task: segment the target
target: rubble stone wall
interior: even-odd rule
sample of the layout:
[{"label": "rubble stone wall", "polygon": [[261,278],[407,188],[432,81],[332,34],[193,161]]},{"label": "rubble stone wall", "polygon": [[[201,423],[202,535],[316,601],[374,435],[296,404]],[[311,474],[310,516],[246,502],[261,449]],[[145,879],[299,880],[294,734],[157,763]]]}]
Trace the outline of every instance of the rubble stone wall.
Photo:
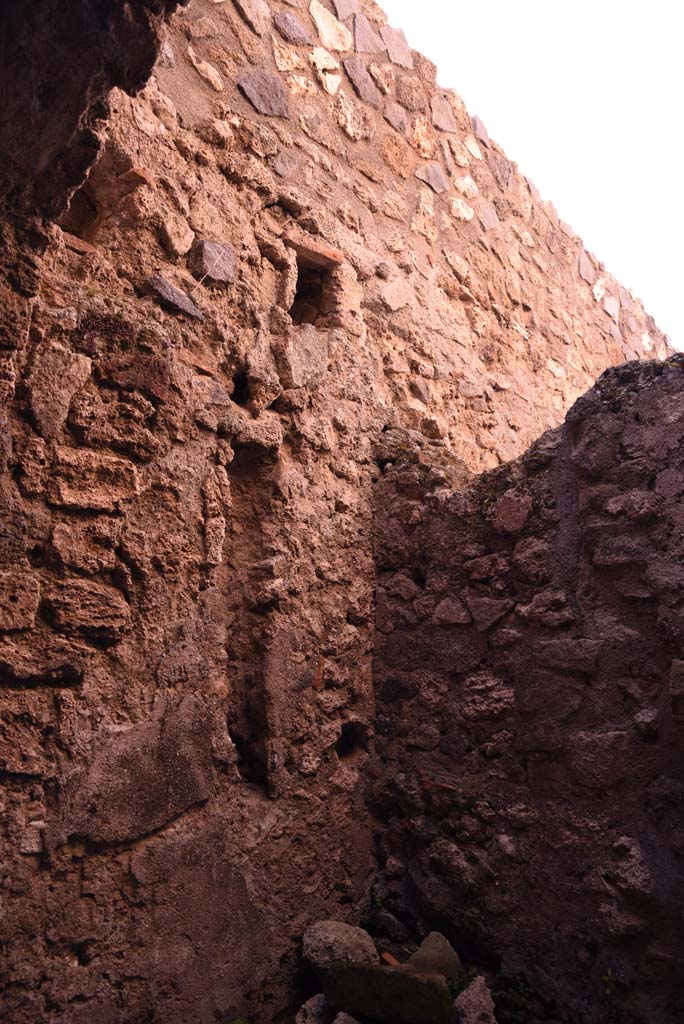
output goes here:
[{"label": "rubble stone wall", "polygon": [[[615,282],[451,93],[437,88],[434,69],[370,3],[267,3],[263,0],[194,0],[171,20],[152,78],[138,97],[114,90],[104,146],[84,185],[79,161],[67,181],[74,196],[59,225],[29,222],[4,208],[0,320],[0,738],[2,881],[0,1008],[11,1024],[110,1024],[286,1020],[299,938],[310,920],[363,913],[374,868],[374,819],[363,801],[374,724],[372,488],[379,471],[374,445],[386,426],[412,429],[480,472],[520,454],[609,365],[667,351],[667,343],[637,300]],[[53,83],[79,59],[63,40],[59,65]]]},{"label": "rubble stone wall", "polygon": [[387,865],[377,885],[385,909],[402,919],[439,920],[463,952],[532,981],[535,990],[558,1007],[549,1017],[599,1023],[674,1024],[684,1015],[682,904],[684,893],[684,736],[682,578],[682,460],[684,367],[678,360],[609,370],[572,408],[563,426],[542,436],[519,461],[471,480],[425,447],[390,461],[377,491],[378,633],[376,666],[377,730],[372,809],[386,827],[382,843]]}]

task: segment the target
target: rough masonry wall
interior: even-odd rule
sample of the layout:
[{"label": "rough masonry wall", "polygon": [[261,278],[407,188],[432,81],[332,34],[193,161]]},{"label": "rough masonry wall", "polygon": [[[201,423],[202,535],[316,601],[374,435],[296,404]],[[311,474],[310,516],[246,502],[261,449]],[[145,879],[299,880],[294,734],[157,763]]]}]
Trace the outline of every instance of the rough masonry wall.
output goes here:
[{"label": "rough masonry wall", "polygon": [[1,338],[0,636],[3,899],[12,909],[2,920],[2,1013],[12,1024],[158,1021],[285,1020],[299,937],[309,922],[324,916],[360,917],[374,870],[373,819],[364,808],[362,781],[374,723],[371,492],[378,471],[373,445],[387,425],[414,429],[479,471],[519,454],[608,365],[648,351],[666,353],[666,343],[637,301],[617,285],[465,111],[458,98],[437,88],[433,70],[371,4],[309,5],[196,0],[174,18],[152,80],[137,100],[115,90],[105,150],[60,225],[40,228],[6,218]]},{"label": "rough masonry wall", "polygon": [[463,953],[529,979],[537,992],[557,1006],[547,1019],[620,1024],[673,1024],[684,1018],[682,901],[684,896],[684,625],[682,600],[683,370],[680,358],[668,363],[630,364],[608,372],[571,410],[563,427],[545,434],[519,461],[467,482],[460,467],[440,464],[425,447],[397,457],[385,444],[386,472],[377,488],[378,636],[375,678],[378,699],[375,774],[370,807],[386,827],[382,843],[386,866],[376,886],[384,909],[408,923],[439,920]]}]

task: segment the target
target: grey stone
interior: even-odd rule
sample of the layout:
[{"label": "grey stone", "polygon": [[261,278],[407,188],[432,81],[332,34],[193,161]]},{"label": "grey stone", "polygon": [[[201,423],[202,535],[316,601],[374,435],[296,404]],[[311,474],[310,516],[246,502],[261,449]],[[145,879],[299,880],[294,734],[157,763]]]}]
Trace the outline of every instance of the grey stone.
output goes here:
[{"label": "grey stone", "polygon": [[275,26],[284,39],[293,44],[311,44],[312,40],[310,35],[297,16],[289,12],[279,11],[274,15],[274,22]]},{"label": "grey stone", "polygon": [[386,967],[375,964],[337,963],[324,970],[324,992],[332,1009],[390,1024],[451,1024],[453,1017],[452,999],[447,982],[442,975],[413,972],[404,965],[399,967]]},{"label": "grey stone", "polygon": [[484,124],[478,116],[473,116],[471,119],[473,133],[478,141],[479,141],[486,147],[490,147],[490,140]]},{"label": "grey stone", "polygon": [[385,53],[387,49],[385,44],[368,19],[364,14],[360,13],[354,17],[354,35],[355,49],[359,52],[376,54]]},{"label": "grey stone", "polygon": [[485,200],[481,200],[478,211],[481,225],[485,231],[496,229],[500,225],[500,221],[496,210],[492,204]]},{"label": "grey stone", "polygon": [[460,1024],[496,1024],[496,1019],[494,1013],[495,1007],[484,977],[477,977],[456,999],[454,1006],[459,1016]]},{"label": "grey stone", "polygon": [[377,963],[378,955],[374,944],[367,932],[360,928],[335,920],[320,921],[306,929],[303,938],[303,956],[308,965],[319,971],[339,962]]},{"label": "grey stone", "polygon": [[584,250],[579,254],[578,266],[580,277],[585,281],[592,286],[596,279],[596,269]]},{"label": "grey stone", "polygon": [[408,966],[417,971],[421,972],[442,974],[450,984],[456,982],[462,977],[462,967],[459,957],[447,939],[441,934],[437,932],[431,932],[423,941],[418,949],[408,960]]},{"label": "grey stone", "polygon": [[326,998],[322,993],[311,998],[301,1007],[296,1016],[295,1020],[295,1024],[329,1024],[331,1017]]},{"label": "grey stone", "polygon": [[404,132],[407,126],[408,118],[405,110],[397,103],[393,101],[388,101],[385,106],[384,113],[385,120],[399,132]]},{"label": "grey stone", "polygon": [[338,18],[345,19],[359,10],[359,5],[358,0],[333,0],[334,6],[335,6]]},{"label": "grey stone", "polygon": [[271,21],[271,13],[268,4],[263,0],[234,0],[236,6],[239,12],[247,23],[258,35],[262,35],[269,29]]},{"label": "grey stone", "polygon": [[198,278],[205,279],[213,283],[228,284],[235,280],[236,270],[235,253],[233,247],[228,244],[205,240],[198,240],[194,245],[190,255],[190,267],[192,271]]},{"label": "grey stone", "polygon": [[412,52],[406,40],[406,38],[402,30],[393,28],[389,25],[381,26],[380,33],[382,38],[386,45],[391,61],[398,65],[409,69],[413,69],[413,59]]},{"label": "grey stone", "polygon": [[456,132],[458,127],[453,110],[446,96],[436,95],[433,99],[431,104],[433,124],[441,130],[449,132]]},{"label": "grey stone", "polygon": [[448,179],[441,165],[435,163],[422,166],[415,171],[415,176],[420,180],[424,182],[438,194],[448,191],[450,184]]},{"label": "grey stone", "polygon": [[149,287],[160,305],[174,312],[183,313],[195,319],[203,320],[204,316],[200,310],[185,292],[173,285],[166,279],[160,275],[155,275],[149,281]]},{"label": "grey stone", "polygon": [[513,174],[513,169],[511,164],[503,154],[498,154],[491,150],[487,155],[487,161],[491,171],[500,188],[504,190],[509,187]]},{"label": "grey stone", "polygon": [[280,177],[287,178],[293,178],[298,172],[302,163],[300,155],[292,150],[281,150],[274,159],[272,165],[273,169]]},{"label": "grey stone", "polygon": [[290,117],[286,91],[280,78],[274,75],[259,69],[245,76],[238,81],[238,87],[257,111],[265,115],[286,118]]},{"label": "grey stone", "polygon": [[358,96],[366,102],[374,106],[378,106],[382,99],[381,93],[373,81],[362,58],[356,56],[344,60],[343,65]]}]

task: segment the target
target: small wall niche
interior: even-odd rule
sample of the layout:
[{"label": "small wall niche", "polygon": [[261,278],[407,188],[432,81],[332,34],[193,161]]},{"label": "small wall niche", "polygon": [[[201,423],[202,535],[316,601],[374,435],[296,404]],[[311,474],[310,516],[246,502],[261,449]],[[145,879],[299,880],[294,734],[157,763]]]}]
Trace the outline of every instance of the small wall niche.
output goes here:
[{"label": "small wall niche", "polygon": [[59,221],[59,226],[65,231],[77,237],[87,240],[87,236],[94,227],[98,219],[98,212],[97,205],[91,191],[86,186],[82,186],[74,193],[67,209]]},{"label": "small wall niche", "polygon": [[298,268],[297,285],[294,302],[290,310],[290,315],[294,324],[299,326],[308,324],[315,325],[317,321],[324,313],[326,293],[330,287],[330,275],[329,271],[302,265],[298,258]]},{"label": "small wall niche", "polygon": [[294,325],[316,325],[319,320],[329,315],[334,311],[336,303],[333,273],[340,266],[344,259],[343,254],[328,247],[320,240],[310,237],[289,234],[284,236],[283,242],[295,252],[297,265],[297,282],[294,300],[289,312]]},{"label": "small wall niche", "polygon": [[340,761],[344,763],[352,763],[364,756],[367,752],[369,739],[367,726],[357,721],[350,721],[343,724],[338,740],[335,745],[335,751]]},{"label": "small wall niche", "polygon": [[250,398],[250,392],[248,374],[243,370],[235,373],[232,378],[233,386],[233,391],[230,397],[232,401],[237,405],[244,407],[248,405]]}]

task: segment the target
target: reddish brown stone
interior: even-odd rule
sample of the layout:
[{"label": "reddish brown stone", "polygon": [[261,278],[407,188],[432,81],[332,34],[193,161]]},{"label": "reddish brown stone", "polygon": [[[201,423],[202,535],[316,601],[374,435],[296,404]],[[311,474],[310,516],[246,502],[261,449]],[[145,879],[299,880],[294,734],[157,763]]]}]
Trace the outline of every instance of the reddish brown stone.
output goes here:
[{"label": "reddish brown stone", "polygon": [[238,82],[238,87],[257,111],[263,115],[285,118],[289,118],[290,114],[286,91],[280,78],[259,69],[241,78]]},{"label": "reddish brown stone", "polygon": [[343,61],[344,67],[351,81],[355,91],[360,98],[366,102],[374,106],[378,106],[382,100],[382,95],[370,76],[365,63],[360,57],[352,57]]}]

